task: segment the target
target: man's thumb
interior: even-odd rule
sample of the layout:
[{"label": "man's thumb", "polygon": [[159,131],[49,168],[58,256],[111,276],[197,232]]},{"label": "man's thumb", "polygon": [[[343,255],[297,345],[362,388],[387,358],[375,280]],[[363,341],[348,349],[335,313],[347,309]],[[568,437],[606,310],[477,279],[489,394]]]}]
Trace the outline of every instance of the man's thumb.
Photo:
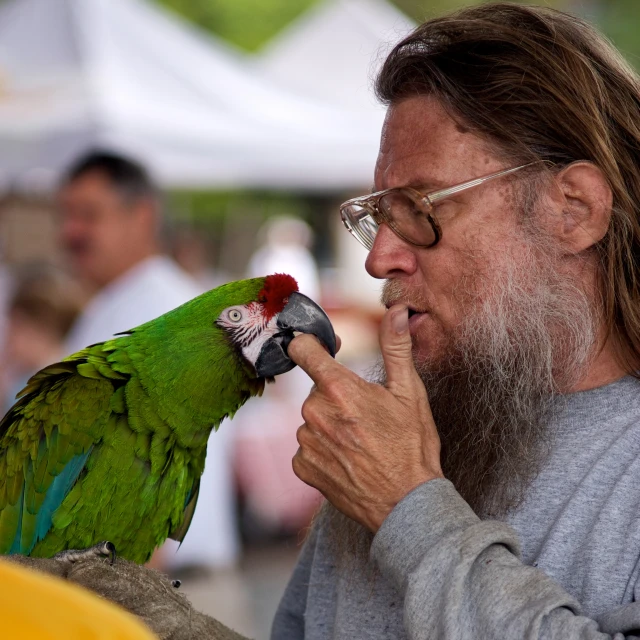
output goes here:
[{"label": "man's thumb", "polygon": [[380,334],[380,345],[385,367],[387,380],[387,387],[396,395],[401,395],[404,389],[412,396],[416,373],[412,357],[412,345],[408,321],[408,308],[404,305],[398,304],[391,307],[386,313],[382,322]]}]

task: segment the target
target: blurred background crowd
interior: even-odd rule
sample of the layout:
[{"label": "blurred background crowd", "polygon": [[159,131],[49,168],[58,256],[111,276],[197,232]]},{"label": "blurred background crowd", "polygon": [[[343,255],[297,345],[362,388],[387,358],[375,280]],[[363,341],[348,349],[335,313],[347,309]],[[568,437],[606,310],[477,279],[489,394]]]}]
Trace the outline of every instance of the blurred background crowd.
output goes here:
[{"label": "blurred background crowd", "polygon": [[[379,286],[364,273],[364,250],[344,232],[337,212],[339,202],[370,189],[384,111],[371,92],[371,80],[386,51],[422,19],[475,2],[460,0],[187,0],[0,0],[0,401],[6,411],[32,372],[73,352],[157,316],[200,293],[230,280],[279,272],[292,273],[303,292],[324,305],[344,343],[338,359],[363,375],[376,360]],[[295,478],[291,470],[302,403],[311,386],[305,375],[296,369],[269,386],[264,398],[243,408],[211,438],[198,508],[188,536],[179,550],[169,543],[155,555],[152,563],[185,579],[185,587],[197,606],[252,637],[267,637],[270,620],[320,496]],[[547,0],[545,4],[569,10],[598,24],[635,66],[640,59],[640,2],[636,0]]]}]

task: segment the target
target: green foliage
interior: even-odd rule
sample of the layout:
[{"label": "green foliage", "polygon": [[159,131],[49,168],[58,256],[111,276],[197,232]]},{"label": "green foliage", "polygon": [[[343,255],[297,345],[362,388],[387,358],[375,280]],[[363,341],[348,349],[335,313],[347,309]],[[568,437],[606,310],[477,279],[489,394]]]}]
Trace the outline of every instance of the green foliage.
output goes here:
[{"label": "green foliage", "polygon": [[394,4],[408,15],[413,17],[418,23],[428,18],[435,16],[464,7],[480,4],[483,0],[430,0],[426,2],[423,0],[395,0]]},{"label": "green foliage", "polygon": [[[421,21],[428,18],[439,15],[465,7],[481,4],[487,0],[394,0],[394,3],[402,10],[417,21]],[[567,0],[511,0],[523,4],[540,4],[557,8],[561,8],[567,5]]]},{"label": "green foliage", "polygon": [[[154,0],[205,29],[246,50],[253,51],[257,50],[289,23],[308,9],[323,0]],[[484,0],[394,0],[394,4],[417,21],[459,8],[480,4]],[[567,5],[567,0],[545,0],[543,4],[560,8]],[[606,4],[621,5],[628,3],[634,5],[637,0],[611,0]],[[525,3],[540,4],[532,0],[521,0]]]},{"label": "green foliage", "polygon": [[586,17],[597,23],[636,70],[640,70],[640,41],[638,37],[638,29],[640,25],[640,2],[636,0],[603,0],[600,4],[596,13],[592,16]]},{"label": "green foliage", "polygon": [[169,209],[176,220],[191,223],[216,219],[222,221],[229,215],[234,215],[241,211],[244,216],[254,218],[258,223],[273,215],[291,215],[304,218],[308,218],[308,205],[302,197],[287,193],[272,191],[219,191],[215,192],[205,191],[176,190],[170,194],[168,199]]},{"label": "green foliage", "polygon": [[256,50],[285,25],[309,8],[317,0],[156,0],[156,1],[202,27],[247,50]]}]

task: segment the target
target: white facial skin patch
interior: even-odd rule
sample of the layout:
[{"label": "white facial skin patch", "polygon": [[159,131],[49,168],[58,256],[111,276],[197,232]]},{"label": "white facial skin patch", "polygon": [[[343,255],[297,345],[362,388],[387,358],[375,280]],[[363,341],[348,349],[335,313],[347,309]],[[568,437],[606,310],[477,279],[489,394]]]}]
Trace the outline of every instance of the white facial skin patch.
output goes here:
[{"label": "white facial skin patch", "polygon": [[217,324],[229,332],[233,340],[241,349],[243,356],[255,367],[259,355],[266,341],[279,331],[277,324],[277,314],[267,321],[264,315],[264,308],[260,303],[252,302],[247,305],[240,305],[227,308],[219,316]]}]

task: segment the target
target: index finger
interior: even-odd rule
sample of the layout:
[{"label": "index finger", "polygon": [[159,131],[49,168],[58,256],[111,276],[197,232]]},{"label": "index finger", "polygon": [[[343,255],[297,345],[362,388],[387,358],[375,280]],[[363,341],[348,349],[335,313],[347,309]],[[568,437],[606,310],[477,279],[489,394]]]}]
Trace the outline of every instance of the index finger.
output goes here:
[{"label": "index finger", "polygon": [[337,368],[344,368],[330,356],[324,347],[316,337],[310,334],[302,334],[294,338],[288,347],[287,352],[292,361],[302,368],[320,388],[322,382],[330,376],[335,375]]}]

